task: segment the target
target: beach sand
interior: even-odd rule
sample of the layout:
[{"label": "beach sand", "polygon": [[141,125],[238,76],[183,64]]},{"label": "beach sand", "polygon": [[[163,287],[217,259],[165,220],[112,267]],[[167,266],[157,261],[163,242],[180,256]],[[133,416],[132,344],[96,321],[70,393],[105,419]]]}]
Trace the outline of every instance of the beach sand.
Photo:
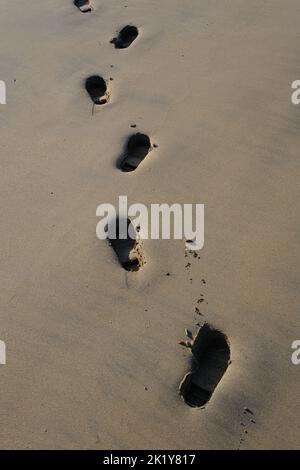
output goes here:
[{"label": "beach sand", "polygon": [[[1,4],[0,37],[1,78],[7,85],[7,105],[0,105],[1,118],[0,339],[6,342],[8,364],[0,366],[0,448],[32,449],[274,449],[299,448],[299,368],[291,363],[291,342],[299,338],[299,143],[300,110],[291,103],[291,83],[300,78],[299,57],[300,31],[299,25],[300,5],[297,0],[126,0],[92,0],[93,12],[81,13],[70,0],[17,0]],[[96,238],[96,207],[103,202],[117,204],[118,195],[128,195],[129,203],[205,203],[205,246],[197,258],[185,251],[184,240],[144,240],[146,265],[136,273],[126,272],[120,265],[110,245]],[[191,351],[177,343],[185,338],[186,327],[195,334],[204,321],[221,330],[229,339],[232,361],[205,409],[190,408],[178,394],[179,385],[190,368]],[[134,132],[145,132],[157,146],[134,173],[123,173],[115,166],[126,140]],[[110,102],[92,112],[92,104],[83,85],[86,78],[97,73],[109,82]],[[127,24],[137,25],[141,34],[128,49],[118,50],[109,41]]]}]

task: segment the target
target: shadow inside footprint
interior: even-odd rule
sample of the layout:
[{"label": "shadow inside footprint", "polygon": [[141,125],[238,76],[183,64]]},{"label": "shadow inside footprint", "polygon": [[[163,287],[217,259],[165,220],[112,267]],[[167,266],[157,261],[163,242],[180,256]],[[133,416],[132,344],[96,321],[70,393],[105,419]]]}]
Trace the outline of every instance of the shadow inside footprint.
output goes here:
[{"label": "shadow inside footprint", "polygon": [[149,136],[140,133],[136,133],[130,137],[127,143],[127,147],[124,155],[120,159],[120,161],[117,166],[124,172],[131,172],[135,170],[145,158],[148,154],[151,149],[151,144]]},{"label": "shadow inside footprint", "polygon": [[102,105],[107,103],[108,101],[109,96],[108,94],[107,85],[104,79],[97,75],[93,75],[95,76],[91,76],[86,79],[85,87],[91,99],[95,105]]},{"label": "shadow inside footprint", "polygon": [[[142,243],[139,239],[134,239],[129,236],[129,229],[130,225],[133,232],[136,237],[136,231],[131,224],[130,219],[122,219],[118,218],[116,221],[116,238],[109,238],[110,243],[116,254],[118,258],[120,263],[125,270],[130,271],[137,271],[143,266],[144,262]],[[122,234],[122,229],[126,233]]]},{"label": "shadow inside footprint", "polygon": [[112,39],[111,41],[115,46],[115,48],[120,49],[128,48],[137,37],[138,37],[139,33],[138,28],[135,26],[127,25],[119,32],[118,36]]},{"label": "shadow inside footprint", "polygon": [[192,346],[193,359],[192,366],[192,371],[186,375],[181,384],[179,391],[185,402],[192,407],[202,407],[209,401],[214,391],[227,369],[230,359],[230,348],[226,336],[221,332],[213,328],[208,324],[204,324],[197,334]]},{"label": "shadow inside footprint", "polygon": [[84,13],[87,12],[91,12],[92,10],[92,8],[90,0],[74,0],[74,4],[80,11]]}]

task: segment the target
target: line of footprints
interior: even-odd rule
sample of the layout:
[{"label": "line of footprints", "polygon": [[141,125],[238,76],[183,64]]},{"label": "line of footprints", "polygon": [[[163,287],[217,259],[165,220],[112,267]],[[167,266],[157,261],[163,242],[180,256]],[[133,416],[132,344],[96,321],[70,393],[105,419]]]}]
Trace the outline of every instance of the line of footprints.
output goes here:
[{"label": "line of footprints", "polygon": [[[200,328],[195,339],[187,329],[187,340],[179,343],[184,346],[190,348],[192,355],[192,363],[191,370],[184,378],[179,387],[179,393],[187,404],[192,407],[202,408],[207,404],[230,363],[230,348],[226,336],[206,323]],[[129,237],[124,240],[119,237],[120,220],[117,219],[117,238],[109,241],[115,252],[122,267],[128,271],[138,271],[145,263],[141,240],[137,237],[136,241]],[[129,137],[125,153],[121,156],[118,168],[125,172],[134,172],[153,148],[149,136],[141,133],[137,133]],[[109,102],[109,92],[106,81],[100,75],[94,75],[86,78],[85,88],[93,103],[93,113],[95,106],[102,106]],[[139,37],[139,31],[137,27],[132,25],[127,25],[121,29],[117,37],[113,38],[111,42],[118,50],[127,48]],[[82,13],[93,12],[93,6],[91,0],[74,0],[75,5]],[[125,221],[129,228],[130,220]]]}]

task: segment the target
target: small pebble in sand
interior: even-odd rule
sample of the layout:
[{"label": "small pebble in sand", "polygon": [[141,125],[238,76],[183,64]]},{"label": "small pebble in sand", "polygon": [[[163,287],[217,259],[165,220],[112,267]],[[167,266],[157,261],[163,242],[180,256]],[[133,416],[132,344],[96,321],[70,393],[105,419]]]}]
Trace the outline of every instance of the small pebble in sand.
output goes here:
[{"label": "small pebble in sand", "polygon": [[202,316],[202,314],[198,308],[196,306],[195,309],[195,313],[198,315]]}]

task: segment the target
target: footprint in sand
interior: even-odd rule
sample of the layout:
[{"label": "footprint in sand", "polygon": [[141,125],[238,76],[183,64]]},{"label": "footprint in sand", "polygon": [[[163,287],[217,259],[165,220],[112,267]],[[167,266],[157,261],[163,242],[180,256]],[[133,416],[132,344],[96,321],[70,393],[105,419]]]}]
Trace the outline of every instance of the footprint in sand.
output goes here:
[{"label": "footprint in sand", "polygon": [[[145,263],[143,251],[142,241],[139,239],[133,239],[128,236],[130,226],[135,236],[137,235],[134,228],[131,223],[130,219],[122,219],[118,218],[116,222],[116,239],[109,238],[110,243],[116,254],[122,267],[127,271],[138,271]],[[120,236],[120,228],[121,224],[125,224],[125,232],[127,227],[127,238],[123,239]]]},{"label": "footprint in sand", "polygon": [[87,12],[91,12],[93,9],[90,0],[74,0],[74,4],[80,11],[84,13]]},{"label": "footprint in sand", "polygon": [[184,378],[180,385],[179,392],[187,404],[192,407],[202,407],[210,400],[215,389],[225,373],[230,362],[230,349],[228,341],[225,335],[220,331],[213,328],[209,324],[204,324],[193,341],[186,346],[191,347],[193,357],[192,370]]},{"label": "footprint in sand", "polygon": [[106,81],[101,77],[98,75],[94,75],[87,78],[85,84],[85,88],[94,104],[95,105],[101,105],[106,104],[109,100],[109,93],[107,87]]},{"label": "footprint in sand", "polygon": [[138,28],[135,26],[127,25],[119,32],[118,36],[112,39],[111,41],[115,46],[115,48],[120,49],[128,48],[137,37],[138,37],[139,33]]},{"label": "footprint in sand", "polygon": [[145,158],[148,154],[152,148],[151,143],[149,136],[141,133],[136,133],[130,137],[127,143],[127,147],[125,153],[121,158],[118,166],[122,171],[127,172],[131,172],[135,170]]}]

